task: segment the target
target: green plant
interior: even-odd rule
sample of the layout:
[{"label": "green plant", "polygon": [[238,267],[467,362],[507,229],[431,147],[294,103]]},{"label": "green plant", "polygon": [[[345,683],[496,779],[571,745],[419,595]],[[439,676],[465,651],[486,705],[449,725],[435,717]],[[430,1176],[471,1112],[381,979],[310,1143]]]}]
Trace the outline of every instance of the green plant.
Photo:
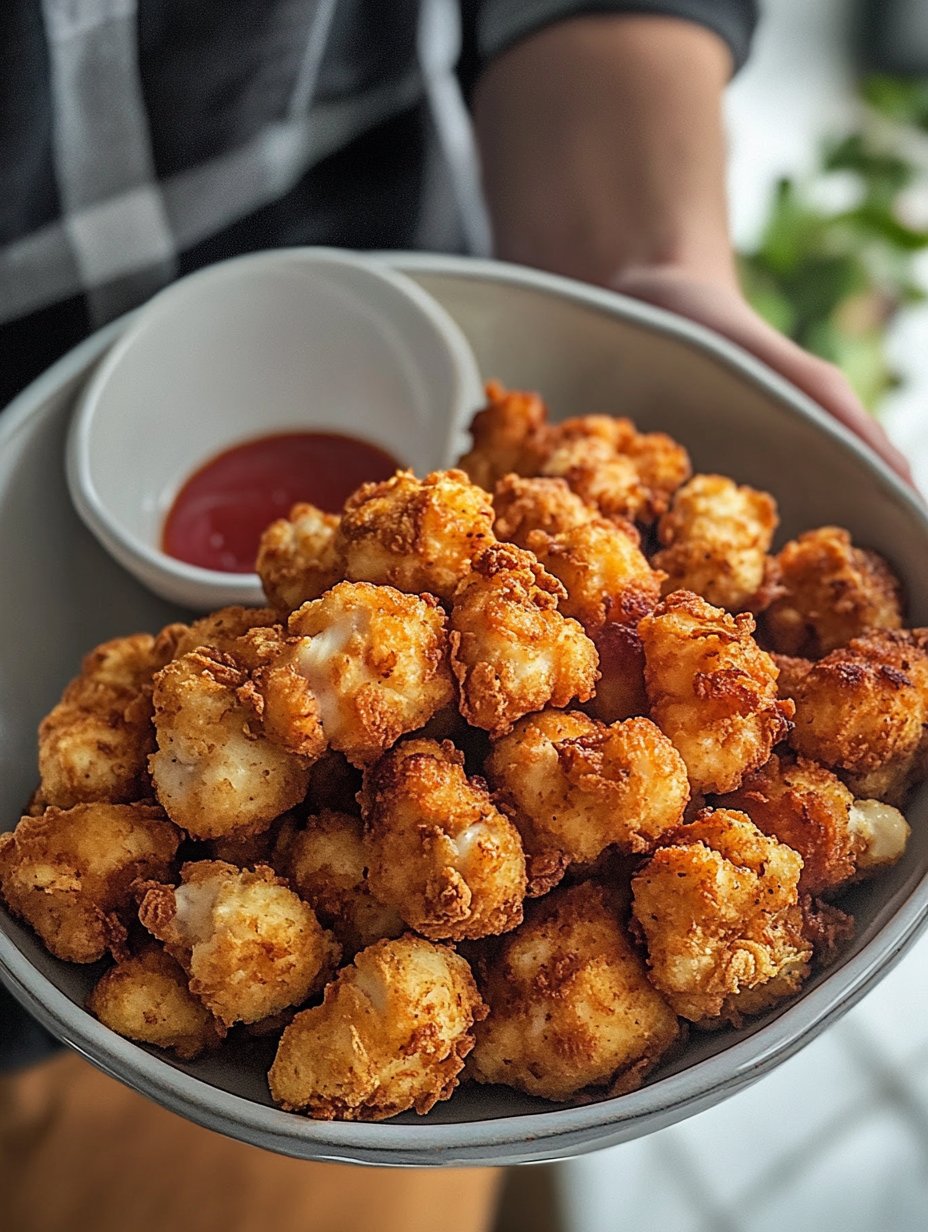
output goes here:
[{"label": "green plant", "polygon": [[[764,230],[756,248],[741,255],[742,279],[749,299],[764,317],[807,349],[839,364],[871,410],[899,379],[889,363],[885,347],[887,326],[904,307],[927,298],[914,273],[914,257],[928,246],[928,230],[908,225],[899,212],[900,196],[928,174],[903,152],[903,142],[887,142],[885,120],[928,128],[928,81],[912,83],[880,76],[863,83],[863,97],[869,105],[860,128],[825,145],[815,172],[801,183],[785,178],[776,185]],[[833,209],[821,204],[825,182],[841,174],[845,193],[852,187],[853,205]]]}]

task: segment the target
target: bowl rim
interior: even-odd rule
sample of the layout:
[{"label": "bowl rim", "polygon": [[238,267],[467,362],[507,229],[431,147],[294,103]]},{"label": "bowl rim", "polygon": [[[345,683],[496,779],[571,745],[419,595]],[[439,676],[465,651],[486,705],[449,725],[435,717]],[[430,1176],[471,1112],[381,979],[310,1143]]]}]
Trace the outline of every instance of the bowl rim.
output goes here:
[{"label": "bowl rim", "polygon": [[[669,1125],[758,1079],[847,1012],[902,958],[928,923],[928,872],[906,890],[906,897],[854,955],[824,974],[815,987],[722,1052],[655,1081],[640,1090],[587,1105],[463,1122],[410,1124],[313,1121],[225,1091],[107,1030],[42,974],[0,926],[0,977],[35,1016],[97,1067],[199,1123],[286,1154],[310,1158],[412,1166],[437,1163],[463,1166],[560,1158],[614,1143]],[[412,275],[457,276],[537,288],[688,343],[761,385],[792,417],[812,421],[843,448],[857,455],[891,494],[928,528],[928,513],[920,498],[865,446],[807,397],[742,349],[675,315],[617,294],[505,263],[432,254],[398,254],[383,257]],[[14,400],[0,422],[0,449],[66,382],[78,379],[135,315],[129,314],[77,345]]]},{"label": "bowl rim", "polygon": [[[482,386],[475,357],[460,328],[443,307],[414,280],[384,260],[354,251],[321,246],[274,249],[247,253],[206,266],[167,285],[143,305],[121,319],[124,324],[91,373],[77,399],[68,432],[65,453],[65,473],[70,497],[82,521],[120,565],[132,571],[150,589],[157,589],[156,577],[175,594],[178,586],[208,604],[219,592],[234,589],[260,597],[261,589],[257,573],[234,573],[209,569],[176,559],[135,534],[114,517],[99,493],[91,475],[92,439],[99,400],[112,376],[136,342],[168,312],[174,303],[202,286],[237,278],[243,271],[326,267],[370,278],[399,299],[404,299],[431,333],[432,346],[443,349],[450,371],[446,387],[453,424],[469,408],[472,392]],[[217,445],[217,452],[243,442],[232,440]]]}]

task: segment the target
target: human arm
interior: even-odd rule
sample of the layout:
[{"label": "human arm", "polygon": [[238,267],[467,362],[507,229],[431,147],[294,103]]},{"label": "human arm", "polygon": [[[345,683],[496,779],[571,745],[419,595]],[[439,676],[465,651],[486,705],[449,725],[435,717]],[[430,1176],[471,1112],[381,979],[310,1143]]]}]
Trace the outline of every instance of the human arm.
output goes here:
[{"label": "human arm", "polygon": [[908,468],[836,368],[806,353],[769,326],[749,307],[739,288],[729,237],[725,193],[725,144],[721,101],[732,67],[731,51],[717,33],[691,21],[649,14],[613,13],[571,17],[530,33],[492,60],[479,78],[473,96],[475,123],[496,250],[498,256],[613,288],[677,312],[722,333],[779,371],[870,445],[898,472],[908,477]]}]

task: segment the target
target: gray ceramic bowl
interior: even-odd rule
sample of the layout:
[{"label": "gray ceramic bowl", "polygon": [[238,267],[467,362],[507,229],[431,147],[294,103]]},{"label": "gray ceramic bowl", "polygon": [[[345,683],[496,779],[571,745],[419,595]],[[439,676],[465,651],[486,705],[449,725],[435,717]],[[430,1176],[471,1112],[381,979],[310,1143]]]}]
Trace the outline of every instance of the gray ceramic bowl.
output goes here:
[{"label": "gray ceramic bowl", "polygon": [[[314,1122],[270,1107],[264,1079],[268,1048],[254,1043],[190,1065],[177,1064],[112,1034],[80,1008],[96,972],[53,960],[28,930],[0,913],[0,973],[8,986],[49,1028],[107,1072],[185,1116],[232,1136],[293,1156],[386,1165],[477,1165],[552,1160],[620,1143],[700,1111],[742,1088],[792,1054],[858,1001],[911,945],[928,915],[928,791],[922,790],[910,808],[913,838],[905,862],[856,894],[857,936],[837,963],[811,981],[798,999],[742,1029],[695,1038],[685,1056],[635,1093],[577,1108],[554,1106],[497,1088],[464,1089],[423,1119],[408,1115],[380,1125]],[[689,446],[697,468],[720,471],[775,492],[781,506],[783,538],[826,521],[846,525],[858,540],[887,554],[907,584],[912,623],[928,623],[928,518],[922,505],[877,461],[803,397],[757,362],[698,327],[626,299],[510,266],[439,257],[396,259],[458,320],[486,375],[543,391],[557,416],[602,410],[630,415],[643,427],[665,429]],[[63,480],[63,445],[73,399],[97,359],[125,326],[119,322],[75,350],[26,391],[0,419],[0,574],[6,581],[0,616],[0,827],[12,827],[35,781],[35,725],[56,699],[86,649],[109,636],[158,627],[179,614],[141,588],[106,555],[72,512]]]}]

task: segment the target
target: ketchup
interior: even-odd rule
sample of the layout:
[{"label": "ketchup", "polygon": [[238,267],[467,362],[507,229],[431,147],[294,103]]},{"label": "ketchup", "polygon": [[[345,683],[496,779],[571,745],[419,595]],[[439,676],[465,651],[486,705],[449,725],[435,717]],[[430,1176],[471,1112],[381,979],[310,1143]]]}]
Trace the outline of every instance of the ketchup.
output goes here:
[{"label": "ketchup", "polygon": [[163,551],[177,559],[206,569],[234,573],[252,573],[262,532],[275,519],[287,516],[292,505],[300,501],[310,502],[326,512],[340,512],[346,498],[363,482],[382,480],[392,475],[400,465],[390,454],[363,440],[335,433],[302,432],[271,435],[254,439],[225,451],[205,463],[183,484],[164,522]]}]

